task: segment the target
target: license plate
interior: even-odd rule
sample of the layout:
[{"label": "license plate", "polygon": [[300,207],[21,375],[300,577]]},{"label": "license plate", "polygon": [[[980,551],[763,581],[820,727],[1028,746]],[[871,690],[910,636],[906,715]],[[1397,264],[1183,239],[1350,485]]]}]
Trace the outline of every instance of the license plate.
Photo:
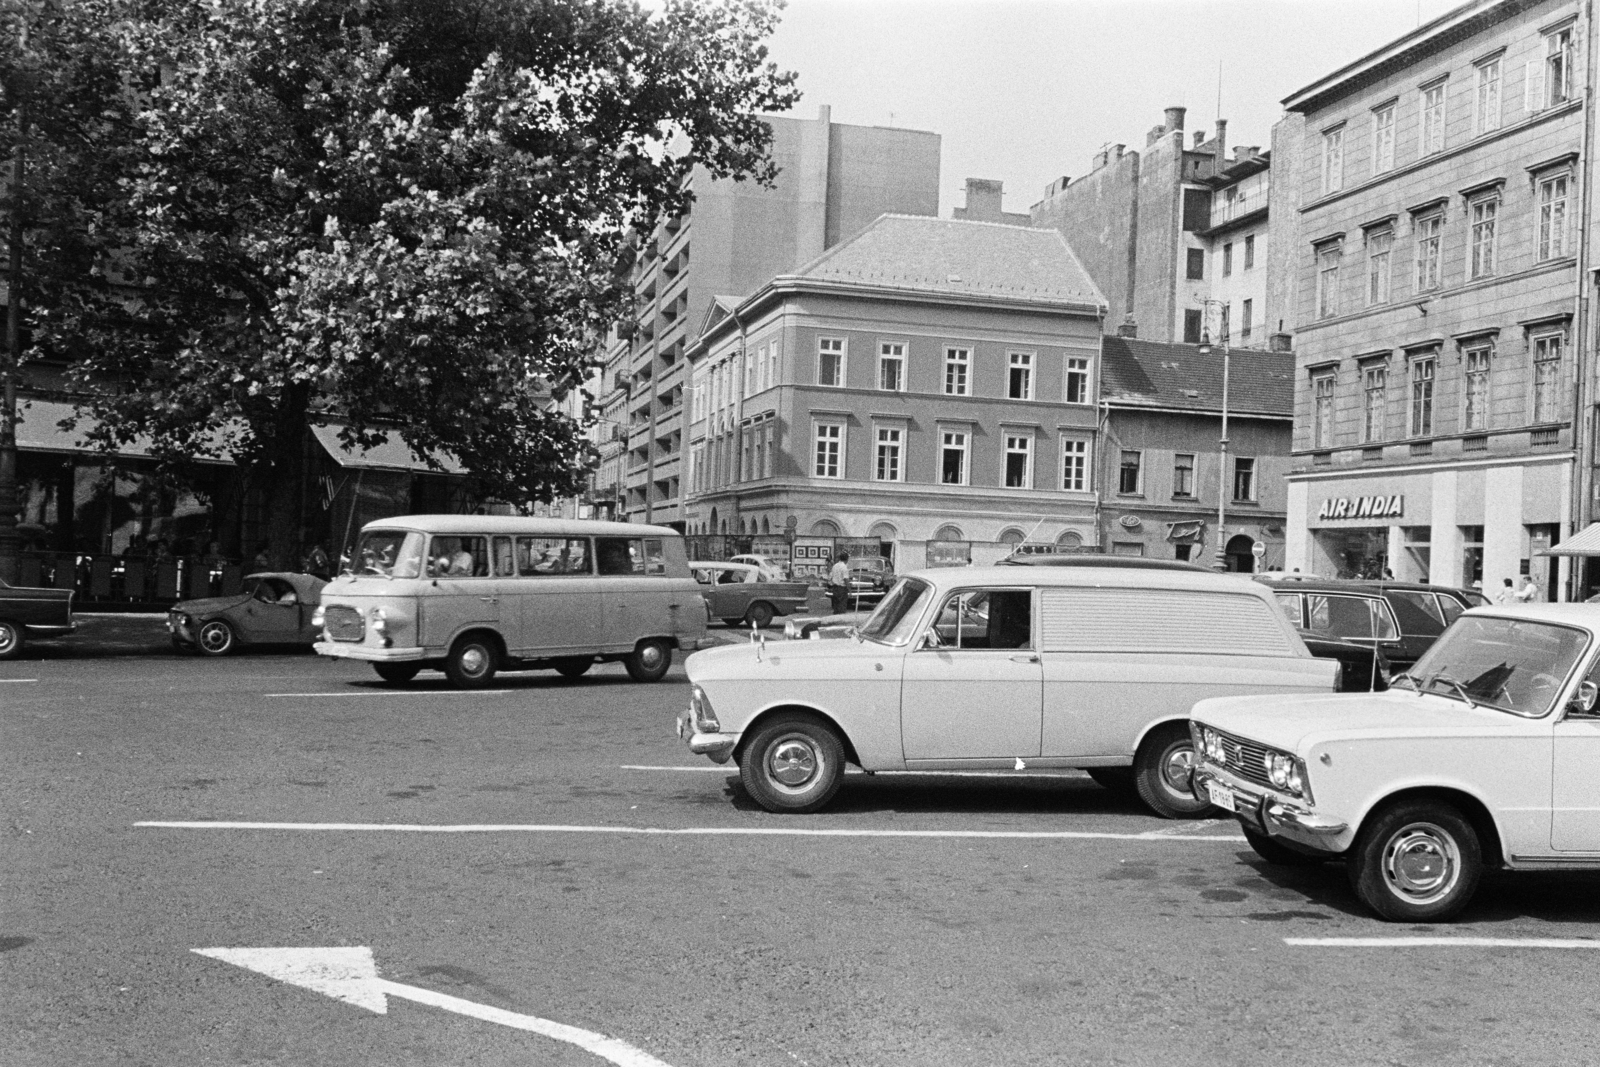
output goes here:
[{"label": "license plate", "polygon": [[1231,789],[1226,785],[1212,780],[1205,783],[1209,801],[1212,805],[1227,811],[1232,812],[1236,810],[1234,795]]}]

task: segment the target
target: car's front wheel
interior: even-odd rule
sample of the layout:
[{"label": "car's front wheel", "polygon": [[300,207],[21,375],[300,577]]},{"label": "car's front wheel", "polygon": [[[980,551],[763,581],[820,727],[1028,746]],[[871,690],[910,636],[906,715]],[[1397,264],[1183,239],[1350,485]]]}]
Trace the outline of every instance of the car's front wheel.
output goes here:
[{"label": "car's front wheel", "polygon": [[1398,801],[1376,813],[1363,828],[1348,856],[1348,874],[1356,895],[1383,919],[1395,922],[1431,922],[1451,919],[1466,906],[1476,889],[1482,870],[1481,845],[1476,831],[1454,806],[1436,801]]},{"label": "car's front wheel", "polygon": [[197,644],[202,653],[209,656],[224,656],[234,651],[237,644],[237,637],[231,626],[225,620],[215,619],[202,624],[197,636]]},{"label": "car's front wheel", "polygon": [[1247,842],[1260,858],[1270,864],[1278,866],[1316,866],[1326,861],[1326,857],[1303,852],[1284,844],[1245,826],[1242,831]]},{"label": "car's front wheel", "polygon": [[639,642],[633,653],[629,654],[624,661],[624,666],[632,679],[639,682],[656,682],[665,677],[671,667],[672,659],[672,647],[665,641],[658,638],[650,638]]},{"label": "car's front wheel", "polygon": [[770,604],[763,602],[757,602],[750,605],[745,616],[745,622],[759,629],[763,629],[770,624],[774,616],[774,611]]},{"label": "car's front wheel", "polygon": [[454,643],[445,661],[444,672],[456,688],[465,689],[484,688],[491,683],[498,669],[498,649],[492,639],[480,634],[465,634]]},{"label": "car's front wheel", "polygon": [[766,810],[777,813],[806,813],[818,810],[832,799],[841,784],[844,766],[844,749],[841,740],[831,727],[814,715],[792,714],[774,718],[761,725],[742,752],[739,763],[742,783],[749,794]]},{"label": "car's front wheel", "polygon": [[408,662],[397,662],[393,663],[373,663],[373,669],[383,681],[393,684],[404,684],[414,679],[421,669],[421,664]]},{"label": "car's front wheel", "polygon": [[23,631],[20,625],[7,620],[0,620],[0,660],[14,659],[20,655],[25,643]]},{"label": "car's front wheel", "polygon": [[1134,783],[1140,799],[1155,813],[1167,818],[1196,818],[1206,813],[1211,806],[1208,800],[1195,796],[1190,779],[1194,760],[1192,740],[1186,723],[1169,723],[1150,731],[1136,755],[1134,765]]}]

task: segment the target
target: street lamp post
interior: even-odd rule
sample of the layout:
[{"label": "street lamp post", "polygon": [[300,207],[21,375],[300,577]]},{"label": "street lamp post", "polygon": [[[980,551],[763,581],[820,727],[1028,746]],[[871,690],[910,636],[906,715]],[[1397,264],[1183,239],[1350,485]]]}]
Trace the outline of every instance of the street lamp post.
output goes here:
[{"label": "street lamp post", "polygon": [[[1223,376],[1222,380],[1218,515],[1216,543],[1214,555],[1214,568],[1220,571],[1227,571],[1225,522],[1228,487],[1228,411],[1230,364],[1229,340],[1226,330],[1219,332],[1220,346],[1223,359]],[[1208,330],[1203,329],[1198,351],[1201,356],[1210,356],[1211,344]],[[1217,301],[1205,300],[1206,309]]]}]

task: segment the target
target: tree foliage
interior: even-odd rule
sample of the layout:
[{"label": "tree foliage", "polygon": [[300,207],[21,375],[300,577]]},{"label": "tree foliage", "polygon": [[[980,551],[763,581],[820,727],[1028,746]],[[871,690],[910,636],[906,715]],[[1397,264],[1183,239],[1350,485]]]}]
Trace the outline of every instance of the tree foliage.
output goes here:
[{"label": "tree foliage", "polygon": [[[769,130],[757,113],[788,108],[799,95],[765,55],[781,0],[670,0],[651,12],[628,0],[60,0],[0,0],[55,34],[76,67],[58,73],[78,94],[33,92],[29,112],[42,170],[67,181],[29,183],[40,192],[32,261],[39,337],[66,354],[103,446],[144,438],[169,459],[228,452],[273,483],[296,480],[295,461],[308,421],[338,420],[348,444],[373,444],[392,428],[421,455],[453,453],[492,495],[523,502],[576,491],[586,462],[581,432],[547,402],[579,384],[628,298],[629,235],[687,207],[686,178],[696,162],[716,176],[770,180]],[[23,58],[0,59],[7,114],[28,94]]]}]

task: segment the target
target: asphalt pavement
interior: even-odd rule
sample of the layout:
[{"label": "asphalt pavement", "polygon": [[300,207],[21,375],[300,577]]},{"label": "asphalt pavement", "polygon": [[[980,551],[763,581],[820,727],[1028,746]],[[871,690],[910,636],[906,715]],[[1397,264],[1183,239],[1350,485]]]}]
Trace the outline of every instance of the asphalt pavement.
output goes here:
[{"label": "asphalt pavement", "polygon": [[[1015,775],[851,774],[830,809],[813,816],[772,816],[746,798],[733,771],[687,755],[671,731],[688,692],[680,666],[660,685],[635,685],[614,665],[572,682],[548,672],[505,676],[486,693],[456,693],[430,672],[395,690],[359,666],[290,653],[214,660],[162,655],[39,656],[0,665],[0,762],[6,814],[0,870],[0,1065],[112,1064],[593,1065],[716,1067],[743,1065],[1253,1064],[1571,1064],[1591,1062],[1600,876],[1493,876],[1459,924],[1400,928],[1369,918],[1347,888],[1339,865],[1287,871],[1262,864],[1229,822],[1164,822],[1075,773]],[[1401,938],[1397,943],[1345,948],[1329,938]]]}]

